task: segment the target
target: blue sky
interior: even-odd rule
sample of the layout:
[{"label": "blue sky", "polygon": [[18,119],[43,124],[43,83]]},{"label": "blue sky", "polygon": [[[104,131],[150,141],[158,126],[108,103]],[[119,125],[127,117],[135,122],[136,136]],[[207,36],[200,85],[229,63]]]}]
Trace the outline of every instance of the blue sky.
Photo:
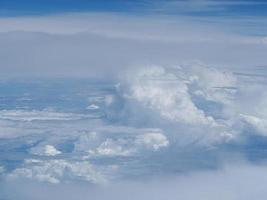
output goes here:
[{"label": "blue sky", "polygon": [[186,15],[209,16],[267,16],[267,3],[263,0],[221,0],[177,0],[158,0],[154,1],[150,0],[111,0],[107,1],[103,0],[23,0],[25,1],[17,0],[0,0],[0,13],[2,16],[11,15],[41,15],[54,13],[71,12],[120,12],[136,14],[152,13],[169,14],[175,15],[180,14]]}]

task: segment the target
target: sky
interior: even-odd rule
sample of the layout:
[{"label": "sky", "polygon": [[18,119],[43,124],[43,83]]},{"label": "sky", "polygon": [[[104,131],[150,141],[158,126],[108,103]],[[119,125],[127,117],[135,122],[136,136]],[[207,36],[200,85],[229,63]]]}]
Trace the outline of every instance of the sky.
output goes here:
[{"label": "sky", "polygon": [[254,16],[259,16],[266,15],[266,2],[263,0],[257,0],[253,1],[249,0],[236,0],[238,1],[229,0],[166,0],[168,1],[160,0],[153,1],[147,0],[128,1],[124,0],[112,0],[108,1],[100,0],[79,0],[75,1],[71,0],[36,0],[14,1],[3,0],[0,5],[1,7],[1,15],[41,15],[64,12],[119,12],[136,14],[155,13],[180,15],[178,14],[189,14],[201,16],[203,15],[224,16],[239,16],[243,15]]},{"label": "sky", "polygon": [[192,60],[199,60],[218,66],[222,65],[236,68],[244,65],[248,67],[265,65],[264,55],[267,31],[265,9],[267,4],[263,1],[214,1],[210,0],[174,1],[107,1],[60,1],[0,1],[0,39],[3,47],[0,51],[0,55],[2,62],[2,78],[23,77],[99,77],[116,76],[117,72],[128,68],[133,65],[144,65],[149,63],[175,64]]},{"label": "sky", "polygon": [[209,200],[217,198],[237,200],[250,199],[263,199],[267,194],[265,189],[266,179],[267,117],[267,56],[267,2],[263,0],[153,0],[138,0],[134,1],[120,0],[0,0],[0,183],[0,199],[81,199],[85,197],[98,200],[107,199],[187,199],[202,199]]}]

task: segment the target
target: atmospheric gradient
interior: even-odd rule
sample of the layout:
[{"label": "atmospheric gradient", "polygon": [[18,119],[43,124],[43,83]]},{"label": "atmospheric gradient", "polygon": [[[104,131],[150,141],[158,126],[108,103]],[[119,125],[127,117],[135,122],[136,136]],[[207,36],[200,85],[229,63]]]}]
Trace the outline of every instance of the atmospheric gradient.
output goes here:
[{"label": "atmospheric gradient", "polygon": [[0,200],[148,200],[238,200],[265,199],[267,180],[267,2],[262,0],[140,0],[136,1],[126,0],[74,0],[0,0]]}]

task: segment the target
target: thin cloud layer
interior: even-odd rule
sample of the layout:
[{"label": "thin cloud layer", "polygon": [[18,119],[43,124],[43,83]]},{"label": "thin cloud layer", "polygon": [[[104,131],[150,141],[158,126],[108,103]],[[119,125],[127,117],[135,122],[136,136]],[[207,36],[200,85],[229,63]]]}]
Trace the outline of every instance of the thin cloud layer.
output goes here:
[{"label": "thin cloud layer", "polygon": [[66,15],[47,16],[35,18],[27,17],[0,18],[0,41],[5,48],[1,48],[0,55],[2,62],[2,77],[68,77],[113,78],[123,70],[135,66],[149,64],[177,64],[194,60],[200,60],[209,64],[213,64],[217,67],[224,66],[235,68],[244,66],[249,67],[257,65],[262,65],[266,62],[264,54],[267,48],[262,37],[233,33],[227,21],[221,25],[212,23],[212,19],[202,21],[187,17],[182,18],[153,16],[141,17],[135,17],[111,14],[70,14]]}]

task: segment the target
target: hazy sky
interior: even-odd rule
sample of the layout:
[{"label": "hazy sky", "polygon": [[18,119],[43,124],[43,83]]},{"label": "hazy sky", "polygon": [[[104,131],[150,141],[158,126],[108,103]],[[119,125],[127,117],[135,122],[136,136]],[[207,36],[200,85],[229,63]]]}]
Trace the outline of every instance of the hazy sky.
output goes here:
[{"label": "hazy sky", "polygon": [[0,0],[0,186],[0,199],[79,199],[144,199],[224,199],[264,199],[266,195],[267,100],[267,2],[263,0],[187,0],[140,0],[134,1],[112,0]]},{"label": "hazy sky", "polygon": [[183,1],[114,1],[86,1],[82,0],[74,1],[63,0],[51,1],[9,1],[2,0],[0,4],[0,42],[1,74],[1,78],[14,77],[102,77],[117,75],[122,69],[135,67],[148,64],[164,64],[168,65],[197,60],[214,65],[234,68],[239,67],[249,67],[265,65],[266,61],[265,53],[266,49],[266,15],[264,11],[267,5],[264,1],[213,1],[209,0]]}]

